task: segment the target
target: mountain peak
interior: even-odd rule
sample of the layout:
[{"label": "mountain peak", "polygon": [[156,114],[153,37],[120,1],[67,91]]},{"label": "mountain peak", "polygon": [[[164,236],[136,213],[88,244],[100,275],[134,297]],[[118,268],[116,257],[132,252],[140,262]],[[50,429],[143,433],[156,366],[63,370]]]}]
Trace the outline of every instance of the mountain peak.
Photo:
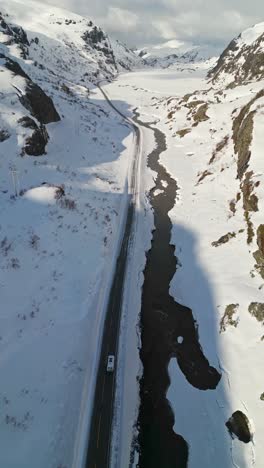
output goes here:
[{"label": "mountain peak", "polygon": [[264,21],[242,32],[237,38],[233,39],[221,55],[216,65],[209,73],[208,77],[215,83],[220,83],[230,87],[247,83],[248,82],[254,80],[258,81],[264,78]]}]

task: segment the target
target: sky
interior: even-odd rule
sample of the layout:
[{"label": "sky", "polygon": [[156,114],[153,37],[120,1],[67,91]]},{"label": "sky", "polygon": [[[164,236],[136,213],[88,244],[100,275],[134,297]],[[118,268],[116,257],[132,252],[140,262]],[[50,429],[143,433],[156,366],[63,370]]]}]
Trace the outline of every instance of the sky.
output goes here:
[{"label": "sky", "polygon": [[155,45],[168,42],[172,44],[183,43],[190,43],[202,45],[207,44],[223,47],[242,31],[256,23],[264,21],[264,0],[258,0],[135,0],[114,0],[110,2],[106,0],[43,0],[43,2],[66,8],[80,14],[85,15],[94,20],[97,25],[102,27],[109,35],[125,43],[130,47],[142,47],[148,45]]}]

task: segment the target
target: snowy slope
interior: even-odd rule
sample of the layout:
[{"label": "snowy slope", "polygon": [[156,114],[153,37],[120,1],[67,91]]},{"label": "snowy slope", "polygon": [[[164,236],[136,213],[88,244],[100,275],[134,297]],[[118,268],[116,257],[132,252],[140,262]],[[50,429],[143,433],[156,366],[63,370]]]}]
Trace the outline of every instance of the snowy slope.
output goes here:
[{"label": "snowy slope", "polygon": [[209,72],[209,78],[215,83],[217,83],[231,87],[251,81],[260,80],[264,78],[264,21],[246,30],[233,40],[231,42],[221,55],[215,67]]},{"label": "snowy slope", "polygon": [[[190,443],[190,467],[196,466],[197,459],[202,466],[211,466],[214,456],[219,462],[219,467],[229,463],[230,452],[235,464],[240,467],[261,467],[263,463],[261,440],[263,430],[262,405],[263,382],[260,373],[263,357],[263,265],[264,257],[262,228],[264,207],[263,184],[262,137],[258,129],[263,125],[263,93],[259,91],[264,84],[262,80],[258,85],[254,84],[221,94],[217,90],[198,92],[168,105],[168,112],[173,112],[167,124],[171,129],[177,149],[177,161],[168,153],[164,161],[170,172],[177,176],[181,187],[179,203],[172,212],[174,226],[172,238],[177,247],[177,254],[182,267],[178,269],[171,286],[172,293],[180,302],[192,308],[198,321],[200,339],[204,350],[214,364],[220,366],[223,378],[214,395],[202,395],[197,390],[189,388],[173,362],[170,368],[173,383],[168,394],[179,417],[176,428]],[[243,411],[253,426],[252,444],[246,445],[236,439],[230,440],[225,424],[234,411]],[[191,407],[195,424],[185,421],[179,400],[183,394]],[[211,447],[211,454],[200,449],[204,439],[197,437],[197,428],[201,434],[206,434],[206,444]],[[193,289],[190,295],[190,283]]]},{"label": "snowy slope", "polygon": [[[91,406],[104,317],[105,304],[116,253],[119,231],[122,225],[127,192],[127,175],[130,163],[132,136],[131,130],[109,107],[92,83],[96,79],[115,76],[117,70],[130,64],[134,55],[115,43],[115,62],[110,42],[88,20],[64,11],[27,1],[5,1],[1,2],[0,35],[0,297],[1,408],[0,428],[1,441],[0,466],[8,468],[54,468],[70,466],[74,456],[82,399]],[[97,42],[98,33],[102,40]]]}]

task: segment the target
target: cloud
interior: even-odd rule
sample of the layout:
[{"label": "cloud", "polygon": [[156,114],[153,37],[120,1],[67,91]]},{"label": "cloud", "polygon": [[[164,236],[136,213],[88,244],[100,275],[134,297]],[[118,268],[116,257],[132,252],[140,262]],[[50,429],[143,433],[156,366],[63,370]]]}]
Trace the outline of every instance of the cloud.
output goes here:
[{"label": "cloud", "polygon": [[185,44],[181,41],[175,40],[171,40],[161,44],[156,45],[152,48],[155,50],[168,49],[172,48],[173,49],[179,48]]},{"label": "cloud", "polygon": [[138,15],[128,10],[115,7],[109,7],[106,16],[102,16],[99,20],[101,26],[108,30],[109,33],[124,33],[133,31],[137,31],[136,30],[139,23]]},{"label": "cloud", "polygon": [[130,46],[143,46],[149,44],[155,45],[167,41],[176,40],[201,44],[217,44],[223,47],[235,36],[239,34],[242,30],[258,22],[264,21],[264,0],[255,0],[251,3],[247,0],[112,0],[109,6],[109,0],[102,0],[98,2],[90,0],[43,0],[43,2],[63,7],[91,18],[109,33]]}]

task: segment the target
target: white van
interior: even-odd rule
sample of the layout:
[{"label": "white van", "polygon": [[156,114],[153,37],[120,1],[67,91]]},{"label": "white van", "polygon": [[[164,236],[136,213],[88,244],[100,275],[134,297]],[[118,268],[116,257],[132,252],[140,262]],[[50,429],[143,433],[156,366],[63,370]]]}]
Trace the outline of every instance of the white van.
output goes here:
[{"label": "white van", "polygon": [[113,372],[114,370],[114,365],[115,359],[114,355],[109,355],[107,361],[107,372]]}]

